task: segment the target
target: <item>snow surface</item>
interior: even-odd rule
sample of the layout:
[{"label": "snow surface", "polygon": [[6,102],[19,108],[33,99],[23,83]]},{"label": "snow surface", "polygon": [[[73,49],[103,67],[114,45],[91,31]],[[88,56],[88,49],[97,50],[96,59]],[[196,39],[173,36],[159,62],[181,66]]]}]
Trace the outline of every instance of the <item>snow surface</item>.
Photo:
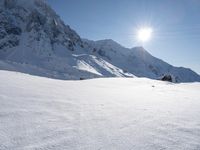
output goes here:
[{"label": "snow surface", "polygon": [[200,144],[200,83],[190,83],[174,84],[142,78],[119,78],[97,79],[78,81],[65,81],[39,77],[29,75],[20,73],[5,71],[0,71],[0,149],[3,150],[90,150],[161,150],[165,149],[170,150],[200,150]]}]

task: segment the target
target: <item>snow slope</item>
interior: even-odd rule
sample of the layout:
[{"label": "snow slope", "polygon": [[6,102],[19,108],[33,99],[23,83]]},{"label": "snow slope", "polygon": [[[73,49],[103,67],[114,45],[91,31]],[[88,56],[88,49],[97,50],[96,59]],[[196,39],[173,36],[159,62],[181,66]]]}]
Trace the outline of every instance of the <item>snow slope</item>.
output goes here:
[{"label": "snow slope", "polygon": [[132,49],[128,49],[111,40],[92,41],[83,39],[72,29],[62,21],[55,11],[51,9],[45,0],[0,0],[0,70],[11,70],[36,75],[59,79],[78,79],[82,78],[87,79],[101,77],[146,77],[154,79],[157,79],[164,74],[171,74],[176,78],[178,82],[189,82],[200,81],[200,76],[191,70],[190,69],[174,67],[154,57],[141,47],[136,47]]},{"label": "snow slope", "polygon": [[170,150],[174,149],[179,150],[200,150],[200,145],[200,83],[189,83],[175,84],[142,78],[120,78],[96,79],[81,81],[65,81],[46,78],[33,76],[16,72],[0,71],[0,150],[34,150],[38,149],[53,150],[90,150],[133,150],[159,150],[163,149]]}]

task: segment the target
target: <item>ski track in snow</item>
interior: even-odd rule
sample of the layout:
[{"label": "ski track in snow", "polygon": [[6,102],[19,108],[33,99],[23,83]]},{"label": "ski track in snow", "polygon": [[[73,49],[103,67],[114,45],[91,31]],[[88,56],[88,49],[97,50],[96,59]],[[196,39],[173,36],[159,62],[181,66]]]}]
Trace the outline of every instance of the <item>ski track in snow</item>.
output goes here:
[{"label": "ski track in snow", "polygon": [[200,144],[200,83],[194,83],[174,84],[142,78],[118,78],[96,79],[81,81],[64,81],[45,78],[7,71],[0,71],[0,150],[97,150],[186,150],[200,150]]}]

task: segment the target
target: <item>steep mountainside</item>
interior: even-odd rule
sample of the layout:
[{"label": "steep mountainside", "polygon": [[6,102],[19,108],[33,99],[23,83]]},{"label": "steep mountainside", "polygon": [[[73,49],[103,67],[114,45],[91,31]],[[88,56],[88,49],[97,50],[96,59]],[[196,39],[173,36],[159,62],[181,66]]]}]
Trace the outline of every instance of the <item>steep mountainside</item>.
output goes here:
[{"label": "steep mountainside", "polygon": [[156,79],[165,74],[172,74],[178,81],[183,82],[200,81],[200,76],[194,72],[188,69],[174,67],[152,56],[141,47],[137,47],[130,49],[125,48],[111,40],[93,41],[85,40],[81,39],[79,35],[67,25],[66,26],[56,13],[48,6],[44,0],[0,0],[0,69],[18,71],[36,75],[44,76],[53,78],[66,79],[95,78],[93,77],[133,77],[137,76],[142,77],[146,77]]}]

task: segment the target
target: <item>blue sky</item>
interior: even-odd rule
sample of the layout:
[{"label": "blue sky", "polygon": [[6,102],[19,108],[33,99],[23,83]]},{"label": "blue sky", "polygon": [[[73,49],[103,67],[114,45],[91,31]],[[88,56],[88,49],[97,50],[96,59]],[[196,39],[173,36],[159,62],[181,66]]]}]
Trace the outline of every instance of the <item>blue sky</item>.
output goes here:
[{"label": "blue sky", "polygon": [[[70,25],[81,37],[93,40],[108,39],[112,39],[126,47],[142,46],[153,55],[160,58],[169,63],[176,66],[182,66],[191,68],[195,71],[200,74],[200,0],[47,0],[49,3],[66,24]],[[142,44],[137,41],[136,34],[137,29],[145,26],[153,28],[153,35],[151,40],[146,43]]]}]

